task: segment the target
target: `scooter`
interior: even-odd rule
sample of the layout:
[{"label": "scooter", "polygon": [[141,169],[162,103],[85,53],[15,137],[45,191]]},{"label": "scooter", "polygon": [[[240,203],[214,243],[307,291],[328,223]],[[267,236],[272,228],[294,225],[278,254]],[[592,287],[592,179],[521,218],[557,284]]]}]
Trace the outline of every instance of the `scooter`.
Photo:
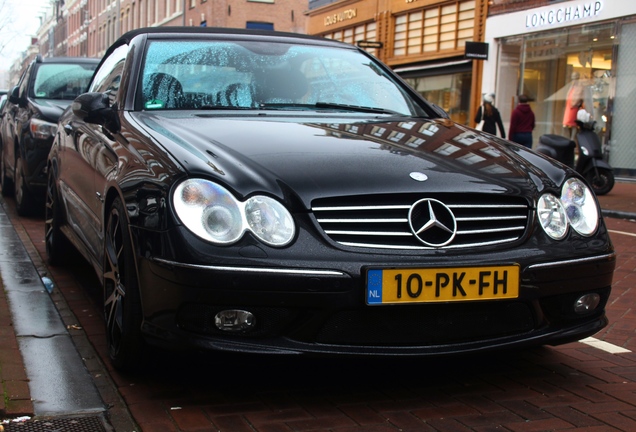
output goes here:
[{"label": "scooter", "polygon": [[602,145],[598,136],[594,130],[595,122],[591,121],[585,122],[577,120],[578,130],[576,138],[578,142],[578,157],[575,164],[575,150],[577,143],[563,136],[551,134],[541,135],[536,151],[546,155],[573,168],[585,178],[597,195],[604,195],[610,192],[614,185],[615,181],[613,169],[603,158]]}]

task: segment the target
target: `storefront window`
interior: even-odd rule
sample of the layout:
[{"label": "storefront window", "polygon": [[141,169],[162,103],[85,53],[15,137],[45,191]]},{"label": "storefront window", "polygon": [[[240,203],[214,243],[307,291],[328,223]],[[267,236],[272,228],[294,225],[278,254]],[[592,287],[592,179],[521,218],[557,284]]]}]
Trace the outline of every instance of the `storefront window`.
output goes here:
[{"label": "storefront window", "polygon": [[[636,23],[622,25],[620,35],[620,43],[617,51],[616,86],[613,106],[611,110],[612,114],[611,133],[609,149],[609,163],[615,169],[617,176],[636,177],[636,126],[636,106],[634,102],[636,95]],[[613,88],[610,80],[608,87]],[[614,79],[610,76],[609,80]]]},{"label": "storefront window", "polygon": [[535,145],[542,134],[556,134],[575,137],[576,127],[568,126],[566,112],[573,103],[573,94],[582,101],[584,107],[594,118],[599,136],[604,144],[605,149],[609,148],[612,97],[616,78],[616,63],[615,52],[617,40],[615,23],[581,26],[504,39],[500,45],[498,73],[497,103],[504,121],[509,119],[518,94],[527,94],[536,117],[536,126],[533,136]]},{"label": "storefront window", "polygon": [[468,125],[470,120],[468,116],[470,105],[470,95],[472,76],[470,71],[431,76],[405,77],[406,81],[425,98],[429,101],[441,107],[450,115],[451,119],[460,124]]}]

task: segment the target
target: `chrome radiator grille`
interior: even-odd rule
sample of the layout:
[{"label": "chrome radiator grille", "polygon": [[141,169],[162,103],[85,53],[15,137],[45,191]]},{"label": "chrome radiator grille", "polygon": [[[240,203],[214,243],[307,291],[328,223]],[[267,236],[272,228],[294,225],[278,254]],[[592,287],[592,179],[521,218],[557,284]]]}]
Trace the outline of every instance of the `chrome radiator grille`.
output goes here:
[{"label": "chrome radiator grille", "polygon": [[312,205],[312,210],[318,223],[328,237],[342,245],[367,248],[402,249],[434,249],[420,242],[411,229],[409,222],[409,211],[414,203],[424,198],[437,200],[445,204],[453,213],[457,226],[455,238],[442,248],[462,248],[498,245],[513,242],[522,237],[527,227],[531,210],[527,201],[522,198],[483,194],[410,195],[344,197],[316,200]]}]

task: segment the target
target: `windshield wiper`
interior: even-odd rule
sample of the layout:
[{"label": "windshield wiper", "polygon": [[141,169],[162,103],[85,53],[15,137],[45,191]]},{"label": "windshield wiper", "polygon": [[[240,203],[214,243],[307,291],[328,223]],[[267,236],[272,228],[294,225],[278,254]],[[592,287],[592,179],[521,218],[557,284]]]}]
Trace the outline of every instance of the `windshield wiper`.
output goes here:
[{"label": "windshield wiper", "polygon": [[343,104],[324,102],[318,102],[314,104],[281,103],[263,103],[259,104],[259,108],[271,108],[284,109],[288,108],[293,109],[333,109],[367,113],[388,114],[404,116],[404,114],[394,111],[376,107],[369,107],[354,105]]},{"label": "windshield wiper", "polygon": [[238,106],[216,105],[205,105],[198,107],[197,107],[193,109],[210,110],[252,110],[255,108],[251,107]]},{"label": "windshield wiper", "polygon": [[373,113],[398,115],[402,116],[403,114],[395,111],[377,107],[371,107],[354,105],[334,103],[324,102],[318,102],[314,105],[319,108],[330,108],[350,110],[352,111],[361,112]]}]

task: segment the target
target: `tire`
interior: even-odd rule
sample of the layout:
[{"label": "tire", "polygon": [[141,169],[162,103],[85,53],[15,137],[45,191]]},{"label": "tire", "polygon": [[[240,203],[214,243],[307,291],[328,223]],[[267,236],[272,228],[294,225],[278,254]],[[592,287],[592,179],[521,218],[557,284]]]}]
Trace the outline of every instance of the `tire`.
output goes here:
[{"label": "tire", "polygon": [[0,155],[1,160],[0,161],[0,186],[1,192],[3,196],[11,196],[13,193],[13,184],[10,178],[6,174],[6,165],[5,158],[3,152]]},{"label": "tire", "polygon": [[70,263],[77,253],[75,249],[70,242],[61,231],[60,228],[64,220],[60,201],[52,170],[50,169],[47,184],[45,210],[45,244],[48,263],[54,266],[64,265]]},{"label": "tire", "polygon": [[104,313],[106,324],[106,338],[110,359],[114,367],[121,371],[134,371],[139,369],[143,362],[146,349],[141,333],[142,313],[140,297],[132,246],[125,209],[121,201],[118,197],[113,203],[108,213],[104,241],[104,258],[103,277],[104,299]]},{"label": "tire", "polygon": [[604,195],[610,192],[613,187],[615,183],[615,179],[612,171],[608,169],[604,168],[597,168],[589,171],[586,175],[586,179],[591,186],[596,195]]},{"label": "tire", "polygon": [[28,189],[25,181],[23,169],[23,160],[19,155],[16,160],[15,168],[14,191],[17,213],[21,216],[28,216],[33,215],[36,211],[36,200]]}]

